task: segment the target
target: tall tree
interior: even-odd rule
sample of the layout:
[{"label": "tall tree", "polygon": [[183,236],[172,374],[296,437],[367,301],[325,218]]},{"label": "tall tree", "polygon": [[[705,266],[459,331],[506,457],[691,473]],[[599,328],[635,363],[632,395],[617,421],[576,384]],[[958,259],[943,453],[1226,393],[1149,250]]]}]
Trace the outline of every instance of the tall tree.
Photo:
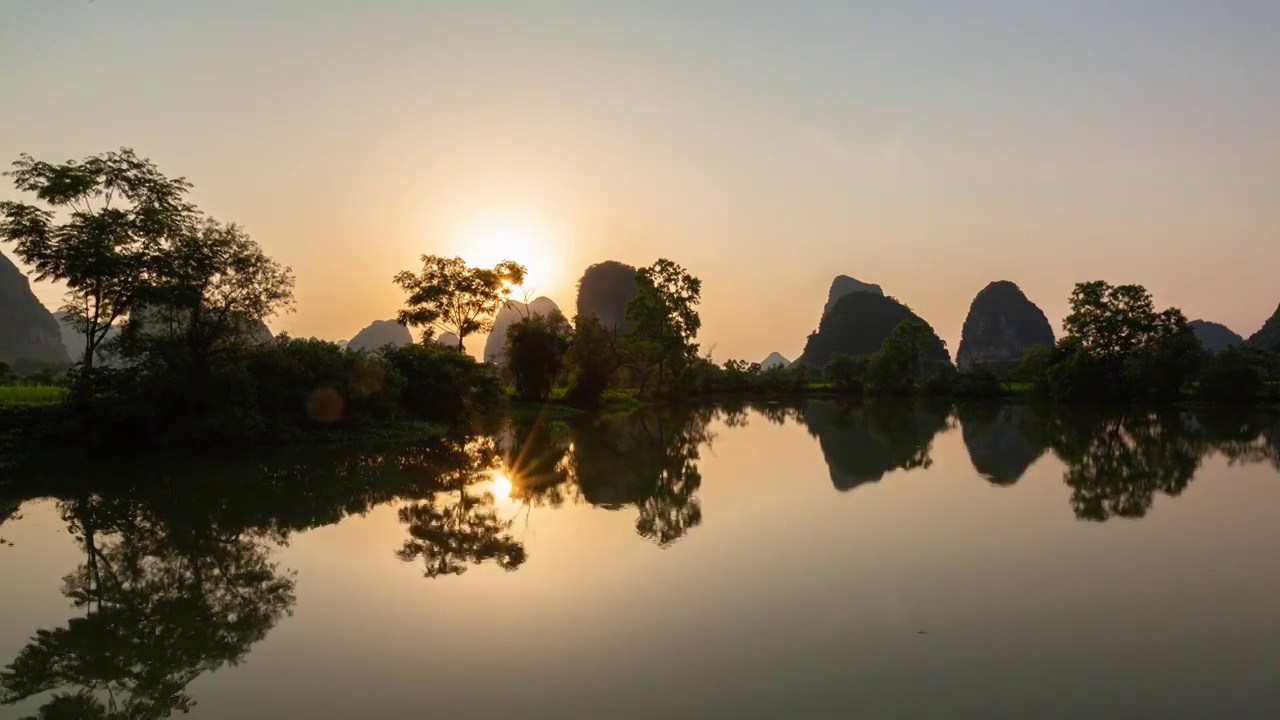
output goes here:
[{"label": "tall tree", "polygon": [[13,165],[13,170],[7,173],[19,191],[33,193],[44,206],[8,201],[0,203],[0,239],[14,243],[17,256],[36,269],[36,279],[64,282],[68,289],[63,310],[69,314],[71,324],[87,339],[82,365],[91,373],[97,352],[112,327],[132,309],[140,290],[149,280],[147,261],[165,240],[191,230],[199,214],[185,196],[191,186],[182,178],[166,178],[150,160],[138,157],[132,149],[126,149],[59,164],[38,161],[24,153]]},{"label": "tall tree", "polygon": [[[696,357],[697,347],[693,340],[702,324],[696,307],[700,301],[701,281],[670,260],[660,259],[651,266],[638,270],[636,276],[638,295],[627,304],[626,321],[633,325],[627,337],[632,341],[633,353],[644,367],[644,376],[646,380],[650,371],[657,370],[656,386],[660,390],[665,389],[668,370],[686,363]],[[645,384],[642,380],[641,391]]]},{"label": "tall tree", "polygon": [[463,351],[465,336],[492,329],[495,313],[510,300],[512,287],[523,283],[527,269],[512,261],[505,261],[490,269],[469,267],[461,257],[447,258],[431,255],[422,255],[423,269],[418,275],[406,270],[395,276],[394,281],[408,293],[406,308],[399,313],[398,319],[405,326],[424,327],[423,342],[429,342],[437,330],[454,333],[458,338],[458,349]]},{"label": "tall tree", "polygon": [[564,366],[564,359],[572,339],[572,334],[567,322],[559,311],[553,310],[550,314],[544,315],[536,313],[509,326],[506,331],[504,355],[507,370],[513,379],[520,399],[528,401],[542,401],[548,398],[555,382]]},{"label": "tall tree", "polygon": [[265,254],[257,242],[236,225],[207,220],[202,225],[174,238],[151,262],[153,281],[139,293],[137,306],[126,331],[125,343],[134,342],[136,350],[147,350],[166,362],[196,369],[205,368],[213,356],[254,343],[265,319],[292,306],[293,273]]}]

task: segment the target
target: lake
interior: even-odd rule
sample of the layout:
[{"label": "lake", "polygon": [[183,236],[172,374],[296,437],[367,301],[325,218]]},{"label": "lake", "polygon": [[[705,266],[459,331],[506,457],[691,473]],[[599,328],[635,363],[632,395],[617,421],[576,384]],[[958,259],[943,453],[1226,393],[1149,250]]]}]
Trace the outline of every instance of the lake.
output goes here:
[{"label": "lake", "polygon": [[509,426],[412,445],[369,448],[302,447],[265,455],[137,460],[8,470],[0,490],[0,717],[158,718],[188,710],[193,718],[699,718],[847,717],[898,718],[1280,718],[1280,423],[1264,413],[1043,411],[1021,406],[846,405],[814,401],[666,408],[601,420]]}]

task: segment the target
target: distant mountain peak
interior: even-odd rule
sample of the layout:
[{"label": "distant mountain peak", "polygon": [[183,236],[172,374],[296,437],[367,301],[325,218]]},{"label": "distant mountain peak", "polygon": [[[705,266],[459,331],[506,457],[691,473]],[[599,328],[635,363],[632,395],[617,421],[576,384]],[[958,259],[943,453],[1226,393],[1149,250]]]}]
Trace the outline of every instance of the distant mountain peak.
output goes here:
[{"label": "distant mountain peak", "polygon": [[827,301],[824,307],[824,316],[829,313],[839,299],[853,292],[864,292],[883,296],[884,294],[879,284],[866,283],[847,275],[842,274],[834,278],[830,287]]},{"label": "distant mountain peak", "polygon": [[791,361],[784,356],[777,352],[773,352],[760,363],[761,369],[766,370],[776,367],[780,367],[785,368],[791,366]]}]

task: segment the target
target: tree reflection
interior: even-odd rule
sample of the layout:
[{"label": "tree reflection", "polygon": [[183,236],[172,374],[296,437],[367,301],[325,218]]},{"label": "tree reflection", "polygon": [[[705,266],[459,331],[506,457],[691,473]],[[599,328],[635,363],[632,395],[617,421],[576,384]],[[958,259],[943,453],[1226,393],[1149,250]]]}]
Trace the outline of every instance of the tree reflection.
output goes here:
[{"label": "tree reflection", "polygon": [[694,407],[681,406],[654,412],[637,412],[620,418],[574,425],[571,469],[585,499],[595,506],[611,509],[633,506],[637,508],[636,532],[662,547],[669,546],[702,522],[702,509],[697,494],[702,478],[697,466],[700,448],[713,440],[708,426],[718,411],[710,406]]},{"label": "tree reflection", "polygon": [[1156,493],[1177,496],[1188,486],[1209,446],[1191,415],[1175,411],[1155,412],[1133,412],[1108,415],[1083,411],[1055,414],[1050,423],[1053,450],[1065,465],[1064,480],[1071,489],[1071,504],[1077,518],[1101,522],[1113,517],[1142,518],[1150,510]]},{"label": "tree reflection", "polygon": [[64,579],[63,592],[84,615],[70,619],[64,627],[39,631],[0,676],[0,702],[11,704],[42,693],[54,692],[38,713],[42,717],[158,718],[189,710],[194,702],[185,689],[200,674],[240,662],[253,644],[262,639],[295,602],[293,576],[279,572],[261,538],[236,528],[176,523],[130,496],[85,495],[58,503],[60,512],[84,553],[84,561]]},{"label": "tree reflection", "polygon": [[426,578],[464,574],[470,566],[492,561],[507,571],[516,570],[526,559],[525,547],[508,533],[512,521],[502,519],[494,506],[495,498],[491,492],[476,492],[470,486],[489,479],[498,464],[495,443],[491,438],[452,441],[459,462],[435,476],[436,489],[430,495],[399,510],[400,521],[406,524],[409,537],[397,554],[405,562],[422,561]]},{"label": "tree reflection", "polygon": [[866,483],[877,482],[889,471],[927,468],[932,465],[931,444],[935,435],[947,426],[948,411],[946,407],[918,403],[874,402],[858,405],[838,405],[832,402],[816,401],[804,405],[801,417],[811,435],[817,438],[830,472],[831,481],[838,490],[847,491]]},{"label": "tree reflection", "polygon": [[1043,421],[1038,418],[1032,408],[1025,406],[990,404],[966,404],[958,407],[957,412],[964,442],[974,469],[993,485],[1007,486],[1016,483],[1030,466],[1049,448],[1050,440]]}]

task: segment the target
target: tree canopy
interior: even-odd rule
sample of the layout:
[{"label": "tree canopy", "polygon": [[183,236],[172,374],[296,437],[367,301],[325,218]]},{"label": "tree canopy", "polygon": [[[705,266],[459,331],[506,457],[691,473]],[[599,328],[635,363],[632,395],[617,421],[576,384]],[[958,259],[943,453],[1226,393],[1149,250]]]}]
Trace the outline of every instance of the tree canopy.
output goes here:
[{"label": "tree canopy", "polygon": [[405,307],[398,315],[400,323],[408,326],[424,328],[423,341],[430,341],[436,330],[452,333],[458,337],[458,349],[463,349],[467,335],[491,330],[496,312],[510,299],[512,288],[523,283],[527,269],[512,261],[504,261],[492,268],[469,267],[461,257],[448,258],[432,255],[422,255],[423,270],[417,274],[407,271],[397,274],[393,280],[408,294]]}]

